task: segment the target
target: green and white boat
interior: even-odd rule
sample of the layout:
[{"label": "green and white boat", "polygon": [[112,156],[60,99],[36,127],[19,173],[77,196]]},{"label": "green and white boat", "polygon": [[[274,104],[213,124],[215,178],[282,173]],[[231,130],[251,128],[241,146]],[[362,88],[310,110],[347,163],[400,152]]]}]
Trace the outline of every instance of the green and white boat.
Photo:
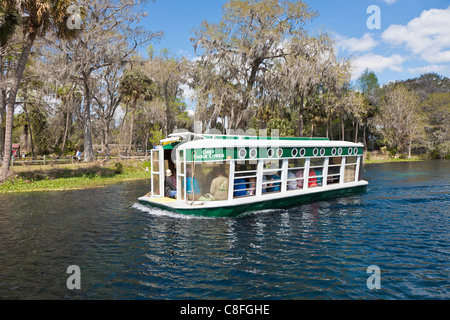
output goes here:
[{"label": "green and white boat", "polygon": [[[284,138],[199,134],[185,132],[172,134],[151,151],[151,191],[137,200],[143,204],[183,214],[213,217],[234,217],[246,212],[258,210],[290,207],[306,202],[328,199],[332,197],[348,195],[364,191],[368,183],[361,179],[361,172],[363,153],[363,144],[342,141],[331,141],[327,138]],[[168,168],[176,179],[176,196],[172,198],[165,195],[165,179]]]}]

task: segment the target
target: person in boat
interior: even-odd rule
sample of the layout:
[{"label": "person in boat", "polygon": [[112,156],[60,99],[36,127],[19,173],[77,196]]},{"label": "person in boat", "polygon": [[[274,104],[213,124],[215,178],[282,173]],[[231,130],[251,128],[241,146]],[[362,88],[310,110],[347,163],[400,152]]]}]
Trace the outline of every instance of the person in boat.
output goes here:
[{"label": "person in boat", "polygon": [[[275,192],[280,191],[281,187],[281,182],[275,182],[271,184],[271,188],[270,188],[269,192]],[[275,181],[279,181],[280,179],[280,173],[278,170],[277,173],[271,176],[270,179],[270,180]]]},{"label": "person in boat", "polygon": [[316,174],[315,170],[311,168],[309,172],[309,177],[310,177],[308,181],[308,187],[316,187],[318,186],[317,181]]},{"label": "person in boat", "polygon": [[217,174],[216,178],[212,180],[210,189],[210,193],[212,196],[214,201],[215,200],[227,200],[228,198],[228,188],[229,182],[228,178],[225,177],[225,172],[223,168],[220,167],[215,170]]},{"label": "person in boat", "polygon": [[250,196],[255,195],[256,189],[256,178],[252,177],[254,178],[249,178],[249,189],[248,189],[246,194]]},{"label": "person in boat", "polygon": [[234,180],[234,197],[241,197],[246,195],[246,191],[245,189],[247,188],[246,181],[244,178],[238,178]]},{"label": "person in boat", "polygon": [[205,184],[206,182],[207,186],[211,186],[212,182],[218,175],[218,167],[213,167],[210,172],[206,175],[205,180]]},{"label": "person in boat", "polygon": [[[321,168],[317,168],[316,167],[315,172],[317,176],[321,176],[322,174],[322,170]],[[317,177],[317,186],[322,186],[322,177]]]},{"label": "person in boat", "polygon": [[263,181],[262,188],[262,192],[263,194],[268,192],[269,190],[269,186],[270,186],[272,185],[264,182],[266,182],[270,180],[268,179],[267,179],[266,175],[263,175],[262,178],[262,183]]},{"label": "person in boat", "polygon": [[190,166],[186,166],[186,190],[188,197],[189,200],[193,200],[196,201],[200,198],[201,194],[201,190],[197,180],[196,178],[192,176],[192,170]]},{"label": "person in boat", "polygon": [[175,198],[176,196],[176,180],[173,178],[175,178],[170,169],[167,169],[166,171],[166,175],[164,183],[165,185],[165,197]]},{"label": "person in boat", "polygon": [[[295,174],[295,177],[298,178],[303,178],[303,169],[299,169]],[[297,179],[297,188],[302,189],[303,187],[303,179],[299,179],[298,181]]]},{"label": "person in boat", "polygon": [[289,180],[291,179],[295,179],[296,177],[296,175],[290,169],[288,172],[288,177],[289,181],[287,183],[287,188],[288,190],[292,190],[297,189],[297,181],[295,180]]},{"label": "person in boat", "polygon": [[[238,177],[234,179],[234,197],[239,197],[246,196],[246,192],[247,186],[246,182],[247,182],[244,178],[240,178]],[[243,167],[241,166],[237,166],[236,170],[238,171],[242,171]]]}]

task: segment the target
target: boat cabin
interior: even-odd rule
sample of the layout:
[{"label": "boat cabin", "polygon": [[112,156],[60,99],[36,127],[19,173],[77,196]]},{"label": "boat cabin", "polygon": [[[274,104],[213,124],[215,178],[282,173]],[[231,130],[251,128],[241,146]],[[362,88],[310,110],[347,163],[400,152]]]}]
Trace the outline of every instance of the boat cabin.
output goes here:
[{"label": "boat cabin", "polygon": [[[261,203],[283,206],[297,203],[301,196],[305,201],[305,195],[314,195],[313,199],[322,193],[321,198],[332,194],[342,194],[342,190],[352,190],[368,184],[361,180],[361,167],[363,151],[363,145],[344,141],[331,141],[327,138],[280,138],[179,133],[170,135],[168,139],[161,140],[161,145],[151,151],[151,192],[145,197],[140,198],[140,202],[184,213],[195,213],[201,209],[203,215],[216,215],[217,211],[227,211],[227,215],[262,207]],[[165,172],[169,168],[176,178],[176,195],[173,199],[165,197]]]}]

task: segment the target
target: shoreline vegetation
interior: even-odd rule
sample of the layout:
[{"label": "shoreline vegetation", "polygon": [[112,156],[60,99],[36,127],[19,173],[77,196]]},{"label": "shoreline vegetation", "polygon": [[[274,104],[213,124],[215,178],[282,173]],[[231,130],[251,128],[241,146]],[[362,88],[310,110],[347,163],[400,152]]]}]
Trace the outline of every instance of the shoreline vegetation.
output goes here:
[{"label": "shoreline vegetation", "polygon": [[[76,190],[85,189],[106,187],[115,184],[126,181],[143,180],[150,179],[150,161],[136,161],[130,160],[120,162],[114,161],[105,164],[93,163],[83,163],[69,164],[54,166],[46,165],[26,166],[14,167],[14,178],[9,180],[0,186],[0,194],[29,192],[56,191]],[[364,164],[382,163],[391,162],[406,162],[430,160],[420,157],[413,157],[409,159],[404,159],[392,157],[388,155],[370,154],[365,155],[364,160]]]},{"label": "shoreline vegetation", "polygon": [[150,161],[123,161],[121,162],[110,162],[105,164],[93,163],[82,163],[53,166],[48,165],[44,166],[30,166],[14,167],[14,177],[0,185],[0,194],[9,193],[15,193],[39,191],[58,191],[86,189],[104,187],[126,181],[151,179],[149,170],[150,166]]}]

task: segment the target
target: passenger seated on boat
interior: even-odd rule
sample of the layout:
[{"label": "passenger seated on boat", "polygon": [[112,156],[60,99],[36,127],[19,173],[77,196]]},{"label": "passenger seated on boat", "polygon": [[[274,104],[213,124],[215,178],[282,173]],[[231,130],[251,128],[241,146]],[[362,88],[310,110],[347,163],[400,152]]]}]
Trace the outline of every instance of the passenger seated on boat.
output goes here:
[{"label": "passenger seated on boat", "polygon": [[247,190],[246,194],[250,196],[251,196],[255,195],[256,187],[256,178],[249,178],[249,190]]},{"label": "passenger seated on boat", "polygon": [[210,172],[206,175],[205,182],[208,186],[211,186],[212,181],[219,175],[217,173],[218,167],[213,167]]},{"label": "passenger seated on boat", "polygon": [[228,178],[225,177],[225,172],[223,168],[218,168],[216,172],[218,176],[212,181],[210,189],[210,193],[213,197],[213,200],[227,200],[228,198],[228,188],[229,182]]},{"label": "passenger seated on boat", "polygon": [[[287,189],[290,190],[297,189],[297,181],[295,180],[289,180],[287,183]],[[294,179],[296,178],[295,174],[291,171],[288,171],[288,179]]]},{"label": "passenger seated on boat", "polygon": [[[281,182],[276,182],[271,184],[270,183],[271,187],[268,191],[269,192],[275,192],[280,191],[281,187]],[[277,173],[271,176],[270,179],[270,180],[275,181],[280,180],[280,174],[278,171]]]},{"label": "passenger seated on boat", "polygon": [[[305,170],[301,169],[300,169],[295,173],[295,177],[298,178],[303,178],[303,171]],[[303,188],[303,179],[299,179],[298,181],[297,179],[297,187],[301,189]]]},{"label": "passenger seated on boat", "polygon": [[176,196],[177,191],[176,190],[176,180],[172,179],[174,178],[170,169],[167,169],[166,171],[166,175],[164,183],[165,187],[165,197],[175,198]]},{"label": "passenger seated on boat", "polygon": [[[322,170],[321,168],[317,168],[316,167],[315,172],[317,176],[321,176],[322,174]],[[318,186],[322,186],[322,177],[317,177],[317,184]]]},{"label": "passenger seated on boat", "polygon": [[264,175],[263,174],[262,180],[263,184],[262,185],[262,193],[266,193],[268,191],[268,187],[270,185],[263,182],[266,182],[270,179],[266,179],[268,178]]},{"label": "passenger seated on boat", "polygon": [[197,180],[195,177],[192,177],[192,172],[191,168],[187,165],[186,172],[186,176],[187,174],[186,181],[186,190],[188,197],[189,200],[193,200],[197,201],[199,199],[201,191]]},{"label": "passenger seated on boat", "polygon": [[314,170],[315,169],[310,169],[309,173],[309,177],[313,177],[311,178],[309,178],[308,183],[308,187],[316,187],[318,186],[317,182],[316,173]]},{"label": "passenger seated on boat", "polygon": [[246,196],[246,191],[245,189],[247,188],[246,181],[244,178],[238,178],[234,180],[234,197],[237,197]]}]

